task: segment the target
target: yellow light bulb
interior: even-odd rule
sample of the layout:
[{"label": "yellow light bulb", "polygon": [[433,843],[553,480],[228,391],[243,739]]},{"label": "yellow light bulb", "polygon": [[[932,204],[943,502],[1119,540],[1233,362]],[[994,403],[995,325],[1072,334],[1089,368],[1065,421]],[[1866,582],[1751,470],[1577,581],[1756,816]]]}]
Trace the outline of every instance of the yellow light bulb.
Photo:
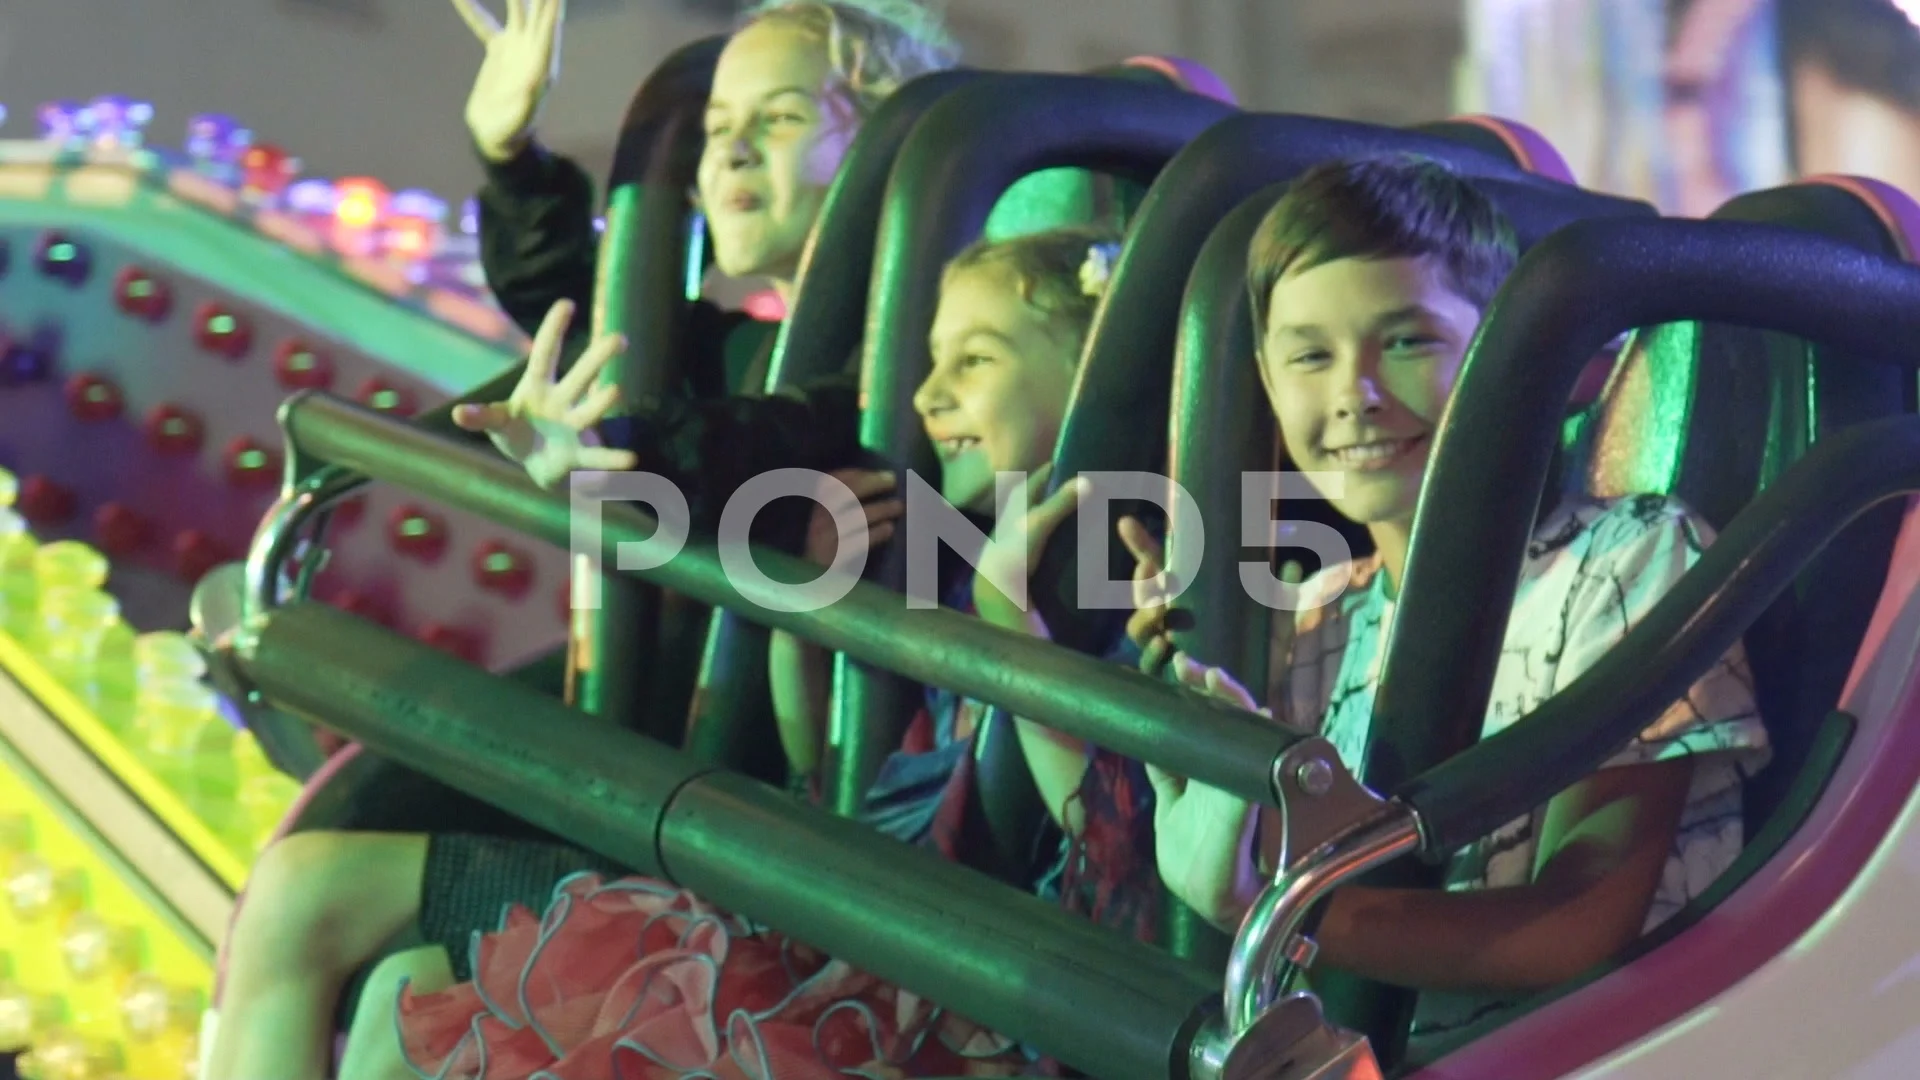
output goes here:
[{"label": "yellow light bulb", "polygon": [[173,631],[154,631],[139,636],[135,642],[134,653],[137,670],[142,681],[171,679],[198,680],[205,676],[208,667],[204,656],[186,635]]},{"label": "yellow light bulb", "polygon": [[235,734],[232,745],[232,752],[237,771],[243,776],[249,776],[271,773],[275,771],[266,756],[255,735],[249,730],[241,730]]},{"label": "yellow light bulb", "polygon": [[69,688],[88,696],[93,695],[100,672],[101,651],[115,625],[121,621],[118,600],[96,587],[52,586],[43,574],[40,593],[38,640],[39,650],[49,669]]},{"label": "yellow light bulb", "polygon": [[145,682],[137,689],[134,707],[136,727],[143,733],[147,748],[155,753],[176,754],[190,750],[204,737],[209,727],[224,724],[217,694],[210,688],[199,682],[176,678],[161,681]]},{"label": "yellow light bulb", "polygon": [[36,1036],[47,1026],[55,1011],[48,1002],[37,999],[16,983],[0,983],[0,1053],[20,1051],[33,1044]]},{"label": "yellow light bulb", "polygon": [[13,510],[0,505],[0,631],[13,636],[26,637],[32,629],[34,612],[37,606],[39,588],[34,571],[38,544],[27,528],[27,523]]},{"label": "yellow light bulb", "polygon": [[130,973],[137,967],[139,959],[139,934],[129,928],[112,925],[90,912],[82,912],[70,920],[61,938],[60,947],[68,971],[76,980],[86,981],[119,973]]},{"label": "yellow light bulb", "polygon": [[196,996],[177,989],[150,974],[138,974],[131,979],[119,999],[125,1028],[132,1038],[143,1042],[156,1040],[170,1033],[176,1035],[191,1034],[196,1024]]},{"label": "yellow light bulb", "polygon": [[19,485],[17,477],[14,473],[4,468],[0,468],[0,508],[10,508],[17,502]]},{"label": "yellow light bulb", "polygon": [[78,910],[85,898],[85,876],[76,870],[60,870],[33,855],[15,858],[3,883],[8,903],[16,918],[24,922],[65,915]]},{"label": "yellow light bulb", "polygon": [[153,1044],[143,1048],[140,1056],[147,1071],[139,1080],[146,1080],[149,1075],[152,1080],[200,1080],[201,1068],[198,1037],[192,1032],[169,1031]]},{"label": "yellow light bulb", "polygon": [[135,653],[137,642],[136,632],[117,612],[103,623],[96,651],[96,661],[104,675],[109,675],[120,681],[131,684],[137,672]]},{"label": "yellow light bulb", "polygon": [[88,1040],[67,1031],[52,1032],[18,1060],[17,1067],[22,1080],[105,1080],[122,1066],[123,1060],[116,1047]]},{"label": "yellow light bulb", "polygon": [[107,580],[109,569],[107,557],[84,542],[68,540],[53,542],[39,547],[35,557],[35,572],[45,589],[71,588],[84,590],[99,589]]}]

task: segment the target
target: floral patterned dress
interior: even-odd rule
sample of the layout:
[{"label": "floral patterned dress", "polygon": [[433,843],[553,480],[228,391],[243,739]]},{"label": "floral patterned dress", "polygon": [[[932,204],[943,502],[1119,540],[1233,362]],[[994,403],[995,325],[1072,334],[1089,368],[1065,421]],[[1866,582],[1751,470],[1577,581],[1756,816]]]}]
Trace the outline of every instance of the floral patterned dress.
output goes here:
[{"label": "floral patterned dress", "polygon": [[[473,935],[472,980],[431,996],[403,991],[398,1018],[405,1055],[418,1074],[438,1080],[647,1080],[701,1077],[749,1080],[838,1080],[848,1075],[877,1077],[1050,1074],[1055,1067],[1038,1055],[928,1001],[662,881],[636,876],[609,880],[585,871],[560,881],[543,916],[514,904],[496,932]],[[1080,795],[1089,824],[1080,842],[1065,842],[1049,822],[1037,835],[1036,892],[1123,930],[1147,936],[1158,885],[1152,862],[1151,788],[1137,764],[1093,749]],[[886,834],[959,860],[961,829],[973,789],[974,735],[994,710],[949,692],[933,689],[871,789],[863,819]],[[1124,644],[1110,658],[1129,663],[1136,655]]]}]

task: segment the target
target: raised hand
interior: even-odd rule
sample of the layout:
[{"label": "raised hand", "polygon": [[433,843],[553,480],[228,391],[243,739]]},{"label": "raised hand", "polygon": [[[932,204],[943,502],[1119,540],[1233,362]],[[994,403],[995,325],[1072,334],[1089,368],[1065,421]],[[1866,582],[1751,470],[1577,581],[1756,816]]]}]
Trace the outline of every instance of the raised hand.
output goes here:
[{"label": "raised hand", "polygon": [[[820,496],[824,505],[816,505],[810,522],[804,557],[819,566],[831,566],[838,553],[851,547],[856,550],[869,550],[888,541],[896,529],[895,521],[904,514],[904,501],[898,498],[881,498],[895,490],[895,476],[891,472],[860,469],[844,469],[829,474],[845,488],[824,484]],[[862,519],[860,527],[849,532],[842,532],[838,518],[827,508],[830,504],[844,511],[846,507],[840,505],[849,492],[858,504]]]},{"label": "raised hand", "polygon": [[1050,477],[1052,466],[1049,462],[1033,472],[1025,483],[1025,512],[1004,509],[977,567],[973,600],[978,615],[991,623],[1010,629],[1023,629],[1038,636],[1047,637],[1047,630],[1029,596],[1024,606],[1002,592],[995,581],[1024,581],[1030,586],[1033,574],[1051,536],[1078,508],[1081,498],[1089,487],[1081,477],[1063,486],[1051,496],[1037,502]]},{"label": "raised hand", "polygon": [[452,0],[457,11],[485,48],[485,55],[466,104],[465,118],[476,146],[485,157],[496,162],[508,161],[525,145],[545,97],[559,75],[561,27],[565,12],[565,0],[504,0],[507,15],[503,26],[479,0]]},{"label": "raised hand", "polygon": [[1159,675],[1174,656],[1169,596],[1174,592],[1174,583],[1164,566],[1164,547],[1138,519],[1124,516],[1117,524],[1117,531],[1123,543],[1136,560],[1132,583],[1134,611],[1126,626],[1127,635],[1142,652],[1141,669],[1149,674]]},{"label": "raised hand", "polygon": [[[1249,835],[1258,816],[1250,802],[1215,787],[1181,778],[1149,764],[1145,767],[1155,792],[1155,826],[1156,860],[1162,880],[1174,894],[1217,925],[1227,926],[1236,921],[1261,884],[1249,854]],[[1243,709],[1260,712],[1252,695],[1222,669],[1203,665],[1182,653],[1173,655],[1171,665],[1180,683]]]},{"label": "raised hand", "polygon": [[608,334],[592,342],[565,377],[555,381],[558,359],[575,306],[567,300],[553,305],[536,334],[524,373],[508,401],[458,406],[452,420],[463,429],[486,433],[501,453],[524,467],[537,484],[550,489],[562,483],[571,472],[583,469],[613,471],[634,469],[639,462],[631,452],[598,446],[592,430],[619,399],[616,385],[594,385],[608,361],[626,348],[624,337]]},{"label": "raised hand", "polygon": [[1259,706],[1251,693],[1222,668],[1202,664],[1183,652],[1176,652],[1172,658],[1171,667],[1178,681],[1185,686],[1248,711],[1268,715],[1267,710]]}]

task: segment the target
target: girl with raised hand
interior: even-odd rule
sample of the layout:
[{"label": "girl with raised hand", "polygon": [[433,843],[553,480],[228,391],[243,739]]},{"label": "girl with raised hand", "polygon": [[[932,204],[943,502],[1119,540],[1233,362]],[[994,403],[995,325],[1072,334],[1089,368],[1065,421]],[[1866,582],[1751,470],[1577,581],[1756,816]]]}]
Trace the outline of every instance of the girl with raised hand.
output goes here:
[{"label": "girl with raised hand", "polygon": [[[468,128],[489,170],[481,197],[482,257],[501,305],[535,337],[530,364],[509,400],[458,408],[455,423],[490,435],[500,450],[552,485],[576,469],[635,465],[685,479],[687,489],[729,491],[762,468],[754,442],[719,434],[751,428],[825,467],[845,463],[854,445],[858,409],[852,380],[839,380],[807,399],[752,403],[720,396],[753,380],[745,362],[772,345],[771,338],[740,344],[751,320],[697,304],[684,368],[690,381],[641,418],[600,425],[615,396],[592,384],[621,341],[585,341],[597,246],[592,185],[577,166],[538,147],[531,133],[557,69],[564,0],[506,0],[506,20],[496,20],[475,0],[454,2],[487,51],[467,107]],[[466,979],[467,943],[508,902],[539,903],[571,863],[517,864],[489,846],[494,836],[315,831],[292,835],[268,848],[254,868],[223,952],[222,990],[203,1080],[318,1080],[329,1071],[340,999],[350,977],[396,942],[425,942],[407,961],[423,985]],[[859,125],[888,94],[919,73],[951,66],[955,52],[936,19],[910,0],[767,0],[746,15],[715,67],[698,181],[720,270],[732,276],[762,278],[791,298],[801,253],[832,175]],[[397,1046],[370,1051],[356,1045],[347,1056],[352,1070],[369,1076],[393,1067]],[[539,835],[475,804],[475,829]],[[599,446],[595,426],[620,448]]]},{"label": "girl with raised hand", "polygon": [[[521,906],[474,946],[475,981],[438,994],[402,997],[401,1024],[409,1061],[420,1073],[456,1080],[537,1075],[557,1077],[752,1076],[769,1080],[858,1073],[901,1076],[1001,1075],[1033,1064],[1012,1042],[660,881],[582,873],[560,881],[542,918]],[[997,473],[1029,473],[1038,491],[1067,406],[1077,364],[1104,276],[1082,282],[1082,267],[1109,259],[1113,237],[1094,230],[1068,229],[974,247],[948,265],[931,338],[934,365],[914,401],[942,458],[943,494],[953,505],[981,516],[994,515]],[[1091,848],[1040,832],[1028,878],[1036,890],[1108,924],[1144,934],[1154,896],[1146,782],[1098,785],[1102,801],[1082,804],[1071,797],[1088,771],[1084,754],[1028,757],[1038,785],[1057,808],[1073,804],[1074,833],[1127,830],[1132,842]],[[971,782],[973,737],[988,713],[982,704],[934,689],[869,793],[865,820],[887,835],[959,858]],[[826,565],[841,544],[883,543],[901,509],[886,475],[842,472],[847,494],[867,497],[866,535],[842,535],[826,511],[817,511],[807,555]],[[824,700],[808,692],[823,682],[792,667],[776,673],[780,718],[789,743],[816,747]],[[1070,487],[1020,518],[1036,538],[1070,511],[1079,489]],[[600,858],[542,847],[540,857],[588,870],[617,872]],[[962,577],[947,594],[947,603],[966,610],[970,582]],[[1118,788],[1134,793],[1126,807],[1107,802]]]},{"label": "girl with raised hand", "polygon": [[[803,249],[839,163],[862,123],[887,96],[918,75],[952,66],[958,53],[936,17],[913,0],[763,0],[744,14],[716,64],[705,119],[706,140],[697,172],[697,198],[706,218],[716,267],[729,277],[763,280],[791,305]],[[466,105],[466,123],[488,177],[478,196],[482,261],[489,287],[502,307],[531,335],[563,300],[573,305],[564,327],[568,356],[584,347],[597,261],[596,200],[592,182],[577,164],[540,146],[534,134],[544,100],[558,76],[565,0],[506,0],[506,19],[497,21],[478,0],[453,0],[456,9],[484,46],[485,56]],[[695,398],[759,390],[773,337],[766,326],[703,302],[694,306],[683,369]]]}]

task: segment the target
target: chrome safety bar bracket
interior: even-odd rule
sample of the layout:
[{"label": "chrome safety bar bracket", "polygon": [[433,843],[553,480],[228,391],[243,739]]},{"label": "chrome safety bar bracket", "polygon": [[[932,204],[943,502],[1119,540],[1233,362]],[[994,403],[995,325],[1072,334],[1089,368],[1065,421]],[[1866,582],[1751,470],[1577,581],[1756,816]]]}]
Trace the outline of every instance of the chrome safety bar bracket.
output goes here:
[{"label": "chrome safety bar bracket", "polygon": [[1279,873],[1338,837],[1381,814],[1390,804],[1360,783],[1341,760],[1333,745],[1325,737],[1315,736],[1293,743],[1275,759],[1271,781],[1278,805],[1283,808],[1285,823],[1283,849],[1274,869]]},{"label": "chrome safety bar bracket", "polygon": [[290,474],[280,496],[267,510],[255,532],[246,556],[238,622],[232,631],[232,646],[243,658],[251,656],[266,616],[294,592],[301,581],[287,577],[286,569],[296,556],[322,561],[327,555],[319,545],[323,537],[304,538],[307,528],[317,517],[367,483],[364,477],[328,467],[313,470],[297,481]]},{"label": "chrome safety bar bracket", "polygon": [[1237,1035],[1231,1033],[1224,1017],[1216,1017],[1203,1028],[1193,1045],[1189,1075],[1195,1080],[1382,1080],[1383,1073],[1365,1037],[1328,1023],[1318,1000],[1312,994],[1298,993],[1286,996],[1260,1014],[1251,1027]]},{"label": "chrome safety bar bracket", "polygon": [[1338,886],[1386,862],[1419,851],[1422,832],[1417,814],[1404,804],[1387,801],[1375,815],[1312,850],[1298,853],[1256,900],[1244,918],[1228,961],[1223,999],[1224,1019],[1229,1031],[1243,1035],[1275,1001],[1293,969],[1309,965],[1317,949],[1301,929],[1314,905]]}]

